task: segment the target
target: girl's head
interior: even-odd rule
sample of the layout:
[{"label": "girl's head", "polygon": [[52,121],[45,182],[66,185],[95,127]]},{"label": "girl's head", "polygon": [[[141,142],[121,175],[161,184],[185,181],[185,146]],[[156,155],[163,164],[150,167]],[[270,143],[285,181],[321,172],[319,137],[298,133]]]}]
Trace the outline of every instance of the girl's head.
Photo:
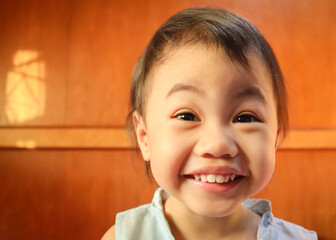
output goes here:
[{"label": "girl's head", "polygon": [[255,194],[267,184],[273,174],[278,131],[286,132],[287,126],[286,92],[282,75],[272,50],[257,29],[247,21],[225,10],[204,8],[185,10],[171,17],[155,34],[134,68],[131,86],[131,112],[129,116],[133,121],[138,143],[145,161],[150,164],[151,171],[157,183],[169,193],[176,206],[185,207],[195,213],[205,216],[226,216],[234,212],[241,202]]},{"label": "girl's head", "polygon": [[157,30],[143,53],[137,62],[134,68],[131,82],[130,93],[130,111],[127,120],[128,131],[133,131],[132,116],[133,112],[137,111],[144,116],[146,109],[146,104],[150,89],[151,82],[149,76],[152,70],[165,60],[171,51],[180,47],[195,44],[200,44],[206,46],[214,46],[227,54],[231,61],[249,70],[249,64],[246,54],[251,51],[255,53],[263,60],[270,72],[274,96],[277,104],[277,113],[279,132],[285,136],[287,132],[288,126],[287,93],[283,76],[276,58],[271,48],[265,39],[255,26],[247,20],[228,11],[223,9],[203,8],[190,8],[176,14],[169,19]]}]

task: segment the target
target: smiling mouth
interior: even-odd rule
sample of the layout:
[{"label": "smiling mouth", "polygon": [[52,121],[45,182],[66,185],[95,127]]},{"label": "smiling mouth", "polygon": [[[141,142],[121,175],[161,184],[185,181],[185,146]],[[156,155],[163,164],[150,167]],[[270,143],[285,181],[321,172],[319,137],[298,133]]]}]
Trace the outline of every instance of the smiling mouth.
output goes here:
[{"label": "smiling mouth", "polygon": [[234,174],[226,175],[205,174],[195,174],[193,175],[186,175],[187,178],[190,178],[196,181],[207,183],[220,183],[220,184],[233,182],[239,179],[243,178],[243,176]]}]

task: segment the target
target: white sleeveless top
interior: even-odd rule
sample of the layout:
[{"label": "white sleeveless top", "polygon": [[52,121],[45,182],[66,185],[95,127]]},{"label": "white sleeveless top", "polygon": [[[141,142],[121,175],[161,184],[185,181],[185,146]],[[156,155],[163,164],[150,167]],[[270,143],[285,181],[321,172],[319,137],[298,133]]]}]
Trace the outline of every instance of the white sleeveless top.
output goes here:
[{"label": "white sleeveless top", "polygon": [[[167,193],[162,189],[160,188],[156,190],[153,198],[152,203],[143,205],[117,214],[115,228],[115,234],[116,240],[174,240],[174,239],[167,221],[164,215],[162,202],[167,198]],[[265,200],[247,200],[242,204],[246,207],[262,217],[258,230],[258,240],[306,240],[313,240],[317,239],[317,234],[313,231],[307,230],[300,226],[294,224],[274,217],[271,211],[271,205],[269,201]]]}]

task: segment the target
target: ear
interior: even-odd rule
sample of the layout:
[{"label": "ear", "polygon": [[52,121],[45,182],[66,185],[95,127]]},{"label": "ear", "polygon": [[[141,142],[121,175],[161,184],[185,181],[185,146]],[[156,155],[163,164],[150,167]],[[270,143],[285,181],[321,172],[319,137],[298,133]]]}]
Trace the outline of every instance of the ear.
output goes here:
[{"label": "ear", "polygon": [[149,146],[148,137],[146,126],[143,118],[139,112],[135,111],[132,116],[133,123],[135,131],[137,137],[137,141],[139,146],[142,153],[143,158],[145,161],[149,161],[150,159],[150,150]]}]

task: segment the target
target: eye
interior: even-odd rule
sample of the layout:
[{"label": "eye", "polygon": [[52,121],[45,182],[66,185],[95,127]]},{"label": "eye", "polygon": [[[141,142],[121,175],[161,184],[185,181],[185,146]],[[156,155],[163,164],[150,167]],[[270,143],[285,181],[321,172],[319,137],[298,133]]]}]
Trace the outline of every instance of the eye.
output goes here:
[{"label": "eye", "polygon": [[258,118],[251,114],[243,113],[236,117],[233,121],[235,123],[244,123],[257,122],[261,122]]},{"label": "eye", "polygon": [[189,121],[200,121],[199,118],[192,113],[185,112],[187,113],[181,113],[176,115],[175,118],[180,119],[178,120]]}]

